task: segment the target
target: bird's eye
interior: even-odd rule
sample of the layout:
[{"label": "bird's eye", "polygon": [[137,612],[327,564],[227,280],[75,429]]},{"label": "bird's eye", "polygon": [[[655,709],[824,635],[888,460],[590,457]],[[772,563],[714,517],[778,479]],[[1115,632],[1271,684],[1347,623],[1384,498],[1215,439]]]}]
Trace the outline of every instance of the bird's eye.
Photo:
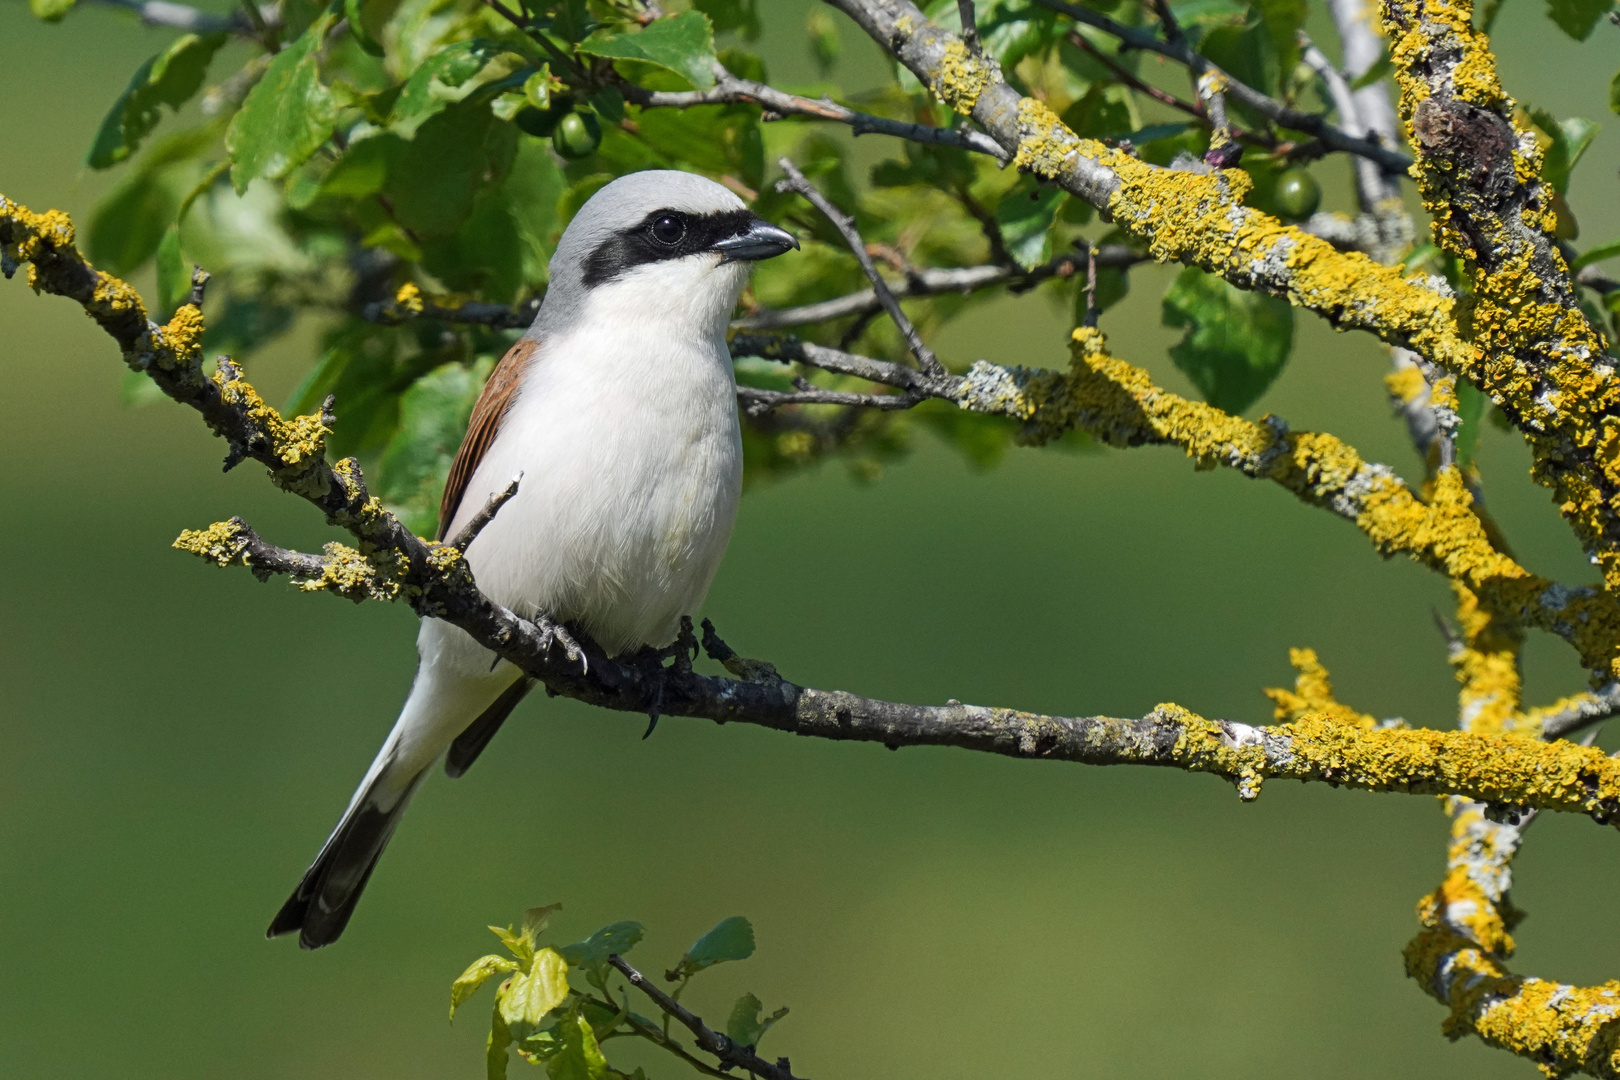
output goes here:
[{"label": "bird's eye", "polygon": [[678,243],[684,236],[686,232],[686,226],[681,217],[673,214],[664,214],[655,219],[650,227],[651,234],[656,241],[667,246],[672,246]]}]

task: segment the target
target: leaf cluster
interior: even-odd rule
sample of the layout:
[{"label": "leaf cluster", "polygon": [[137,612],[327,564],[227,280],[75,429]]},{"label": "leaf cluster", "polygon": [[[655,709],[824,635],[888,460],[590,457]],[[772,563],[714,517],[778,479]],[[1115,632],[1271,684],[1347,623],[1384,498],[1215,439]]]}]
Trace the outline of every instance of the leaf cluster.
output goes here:
[{"label": "leaf cluster", "polygon": [[[450,1018],[488,981],[504,976],[496,990],[486,1057],[490,1080],[506,1077],[511,1051],[532,1064],[543,1066],[551,1080],[647,1080],[642,1068],[626,1072],[610,1064],[602,1045],[619,1038],[642,1039],[701,1069],[721,1075],[684,1049],[670,1031],[670,1016],[663,1012],[657,1021],[631,1009],[631,991],[609,960],[629,952],[644,937],[644,926],[632,920],[612,923],[569,945],[539,945],[559,904],[527,910],[518,926],[489,927],[507,950],[507,955],[489,954],[473,962],[451,985]],[[745,960],[755,951],[753,928],[746,918],[735,916],[721,921],[687,950],[665,978],[677,985],[671,995],[678,1000],[696,974],[724,962]],[[757,996],[747,992],[731,1008],[725,1034],[736,1046],[753,1048],[788,1011],[785,1006],[767,1015]],[[571,978],[584,983],[585,990],[571,984]]]}]

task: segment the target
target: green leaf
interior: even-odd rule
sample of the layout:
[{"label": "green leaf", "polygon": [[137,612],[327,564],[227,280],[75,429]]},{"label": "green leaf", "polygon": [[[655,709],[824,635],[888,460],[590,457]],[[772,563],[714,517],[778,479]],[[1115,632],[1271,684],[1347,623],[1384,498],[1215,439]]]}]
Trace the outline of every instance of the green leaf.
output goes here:
[{"label": "green leaf", "polygon": [[556,1032],[562,1043],[561,1049],[546,1061],[546,1071],[551,1080],[603,1080],[607,1075],[607,1062],[601,1051],[593,1030],[583,1016],[574,1015],[566,1018],[557,1025]]},{"label": "green leaf", "polygon": [[1236,0],[1191,0],[1185,3],[1172,4],[1171,9],[1178,23],[1184,27],[1239,22],[1246,18],[1248,10],[1246,5]]},{"label": "green leaf", "polygon": [[181,251],[179,225],[172,225],[165,231],[157,250],[157,280],[158,306],[165,321],[179,308],[190,293],[190,275]]},{"label": "green leaf", "polygon": [[29,0],[29,7],[32,14],[39,19],[50,22],[60,21],[74,5],[75,0]]},{"label": "green leaf", "polygon": [[1281,72],[1285,75],[1291,72],[1298,66],[1301,56],[1298,34],[1303,27],[1306,15],[1306,0],[1254,0],[1254,4],[1270,37],[1279,61]]},{"label": "green leaf", "polygon": [[1585,41],[1596,24],[1610,9],[1612,0],[1547,0],[1547,15],[1556,25],[1572,38],[1578,41]]},{"label": "green leaf", "polygon": [[1611,111],[1620,114],[1620,70],[1612,78],[1610,83],[1608,100]]},{"label": "green leaf", "polygon": [[366,0],[344,0],[344,11],[349,31],[361,49],[369,55],[380,58],[385,55],[385,49],[372,36],[362,15]]},{"label": "green leaf", "polygon": [[514,976],[503,988],[498,999],[500,1016],[509,1028],[525,1034],[534,1030],[545,1016],[564,1001],[569,993],[566,961],[553,949],[543,948],[536,951],[529,971]]},{"label": "green leaf", "polygon": [[144,61],[103,120],[87,155],[87,164],[94,169],[105,169],[129,157],[160,121],[160,106],[166,105],[175,112],[200,89],[213,55],[227,40],[227,34],[202,35],[188,34],[177,39],[163,51]]},{"label": "green leaf", "polygon": [[[1210,28],[1198,46],[1197,50],[1235,78],[1266,94],[1276,97],[1282,72],[1278,53],[1269,30],[1263,24],[1246,26],[1223,25]],[[1227,95],[1228,110],[1245,125],[1260,129],[1265,128],[1270,122]]]},{"label": "green leaf", "polygon": [[166,230],[174,218],[180,199],[167,174],[141,171],[133,174],[107,194],[97,205],[91,218],[87,248],[91,258],[97,265],[116,275],[126,275],[143,264],[156,252]]},{"label": "green leaf", "polygon": [[1282,370],[1292,346],[1293,308],[1285,301],[1261,293],[1239,290],[1222,279],[1190,266],[1177,275],[1163,299],[1162,319],[1165,326],[1189,328],[1181,343],[1169,349],[1174,364],[1188,376],[1210,404],[1237,415],[1257,401]]},{"label": "green leaf", "polygon": [[474,99],[449,106],[421,125],[410,142],[389,134],[378,138],[387,140],[388,167],[384,190],[392,204],[392,216],[397,224],[422,236],[446,236],[459,230],[472,214],[481,190],[501,182],[515,155],[518,133],[514,126],[498,121],[486,106]]},{"label": "green leaf", "polygon": [[1045,262],[1051,253],[1051,229],[1066,193],[1052,185],[1041,185],[1027,195],[1019,189],[1003,197],[996,206],[995,218],[1008,251],[1024,269],[1031,270]]},{"label": "green leaf", "polygon": [[581,54],[653,65],[681,76],[698,89],[708,89],[715,83],[712,66],[716,61],[713,42],[713,30],[708,17],[699,11],[687,11],[670,18],[660,19],[634,33],[605,29],[595,32],[577,47]]},{"label": "green leaf", "polygon": [[518,965],[509,959],[492,954],[482,957],[469,966],[452,984],[449,1015],[452,1020],[458,1008],[466,1001],[490,978],[517,970]]},{"label": "green leaf", "polygon": [[734,916],[723,920],[691,946],[677,968],[687,974],[693,974],[721,962],[743,960],[752,955],[755,949],[754,932],[749,920],[741,916]]},{"label": "green leaf", "polygon": [[725,1028],[727,1036],[738,1045],[757,1048],[765,1033],[789,1011],[785,1006],[763,1019],[759,1016],[763,1007],[759,999],[750,992],[736,1000]]},{"label": "green leaf", "polygon": [[736,33],[741,40],[752,41],[758,38],[762,28],[758,12],[757,0],[694,0],[693,7],[709,18],[716,33]]},{"label": "green leaf", "polygon": [[1615,240],[1607,243],[1594,246],[1583,252],[1570,264],[1570,271],[1578,271],[1586,266],[1615,257],[1620,255],[1620,240]]},{"label": "green leaf", "polygon": [[584,940],[563,947],[558,951],[571,966],[590,968],[599,968],[606,963],[610,955],[627,953],[635,944],[641,941],[645,931],[642,923],[631,921],[620,921],[601,928]]},{"label": "green leaf", "polygon": [[1587,150],[1598,131],[1599,124],[1582,118],[1570,118],[1559,122],[1547,109],[1531,109],[1531,115],[1537,127],[1552,140],[1544,156],[1542,177],[1561,194],[1567,192],[1573,169]]},{"label": "green leaf", "polygon": [[1490,401],[1483,392],[1471,384],[1459,379],[1456,384],[1455,390],[1459,403],[1457,411],[1460,423],[1455,436],[1454,445],[1458,464],[1466,468],[1472,461],[1478,443],[1486,408]]},{"label": "green leaf", "polygon": [[233,164],[231,181],[240,194],[254,178],[282,179],[329,139],[341,105],[335,93],[319,80],[319,57],[326,33],[338,16],[329,10],[316,19],[302,35],[272,58],[259,82],[250,91],[226,132],[225,145]]},{"label": "green leaf", "polygon": [[448,45],[423,62],[406,81],[390,113],[388,127],[395,133],[406,139],[412,139],[422,124],[445,108],[466,98],[477,87],[468,83],[490,60],[504,50],[499,43],[483,39],[472,39]]}]

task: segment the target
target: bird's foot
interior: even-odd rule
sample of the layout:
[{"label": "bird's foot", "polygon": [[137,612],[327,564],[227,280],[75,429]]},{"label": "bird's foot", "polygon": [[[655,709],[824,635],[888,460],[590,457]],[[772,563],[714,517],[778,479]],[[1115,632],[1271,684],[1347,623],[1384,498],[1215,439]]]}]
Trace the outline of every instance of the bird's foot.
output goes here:
[{"label": "bird's foot", "polygon": [[561,646],[569,660],[580,664],[583,673],[588,673],[589,669],[588,659],[583,649],[564,625],[554,620],[543,611],[536,611],[530,621],[538,632],[540,650],[547,651],[554,645]]},{"label": "bird's foot", "polygon": [[[649,723],[643,738],[648,738],[653,733],[659,718],[670,671],[689,674],[700,647],[690,616],[682,616],[678,633],[674,641],[664,648],[644,647],[632,657],[633,664],[641,668],[649,686],[645,702]],[[672,662],[665,667],[665,660]]]},{"label": "bird's foot", "polygon": [[731,674],[747,682],[762,682],[771,683],[784,681],[777,670],[770,662],[749,659],[740,656],[719,637],[711,621],[706,618],[702,621],[703,632],[702,647],[708,657],[718,662]]}]

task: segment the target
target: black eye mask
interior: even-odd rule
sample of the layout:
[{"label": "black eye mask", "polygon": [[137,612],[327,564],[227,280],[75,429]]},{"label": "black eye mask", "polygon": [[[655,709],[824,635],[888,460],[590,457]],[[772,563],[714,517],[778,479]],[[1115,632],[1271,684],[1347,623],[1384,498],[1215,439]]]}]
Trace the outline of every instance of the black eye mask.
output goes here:
[{"label": "black eye mask", "polygon": [[712,251],[719,242],[746,233],[758,219],[745,208],[700,215],[663,208],[653,212],[636,225],[605,240],[583,261],[583,284],[588,288],[612,281],[636,266]]}]

